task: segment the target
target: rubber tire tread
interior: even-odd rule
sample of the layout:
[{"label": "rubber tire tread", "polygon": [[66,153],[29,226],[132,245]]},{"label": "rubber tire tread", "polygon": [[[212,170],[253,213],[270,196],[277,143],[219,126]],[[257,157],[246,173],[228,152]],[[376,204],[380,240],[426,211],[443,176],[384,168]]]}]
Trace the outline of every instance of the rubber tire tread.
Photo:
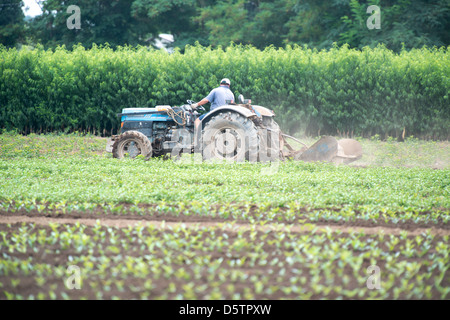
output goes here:
[{"label": "rubber tire tread", "polygon": [[138,143],[141,150],[141,154],[144,156],[147,161],[152,155],[152,148],[150,140],[142,133],[138,131],[131,130],[123,133],[116,139],[113,145],[112,150],[113,157],[121,160],[124,156],[123,150],[119,150],[122,144],[122,147],[126,140],[130,140],[130,139],[134,140]]},{"label": "rubber tire tread", "polygon": [[260,136],[260,140],[259,161],[265,162],[269,160],[271,161],[283,159],[282,158],[280,147],[280,136],[281,132],[278,123],[274,121],[272,117],[263,117],[263,125],[274,131],[268,131],[263,128],[259,128],[258,132]]},{"label": "rubber tire tread", "polygon": [[[257,161],[258,156],[259,144],[259,139],[258,132],[256,126],[252,120],[245,117],[235,112],[223,112],[225,113],[220,113],[211,118],[207,123],[202,131],[202,154],[204,160],[208,160],[217,159],[217,158],[211,156],[209,153],[204,151],[209,147],[207,141],[205,141],[206,133],[209,130],[220,130],[221,123],[225,123],[233,125],[242,130],[243,130],[245,134],[245,138],[248,143],[248,150],[246,150],[244,158],[245,160],[253,162]],[[237,163],[238,162],[244,159],[236,159]]]}]

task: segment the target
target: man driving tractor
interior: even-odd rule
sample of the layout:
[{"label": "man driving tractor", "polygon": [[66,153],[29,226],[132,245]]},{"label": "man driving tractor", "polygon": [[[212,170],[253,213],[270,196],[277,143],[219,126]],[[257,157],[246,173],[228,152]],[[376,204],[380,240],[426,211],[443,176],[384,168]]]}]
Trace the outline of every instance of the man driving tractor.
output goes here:
[{"label": "man driving tractor", "polygon": [[[351,139],[344,139],[338,140],[333,137],[327,136],[323,137],[310,147],[293,137],[282,133],[274,118],[276,114],[270,109],[257,105],[252,105],[250,99],[244,99],[243,94],[239,95],[237,104],[233,93],[230,89],[230,82],[229,78],[222,78],[219,87],[212,90],[207,96],[197,103],[187,100],[188,105],[174,106],[161,105],[154,108],[124,108],[120,114],[121,120],[121,127],[120,134],[111,137],[107,144],[107,150],[113,153],[114,158],[122,158],[127,155],[133,158],[141,154],[147,159],[158,156],[170,154],[178,155],[181,149],[185,152],[191,153],[200,152],[203,160],[252,161],[276,161],[280,159],[290,159],[306,161],[329,161],[337,163],[348,163],[358,160],[362,155],[362,148],[358,141]],[[202,104],[211,103],[209,112],[200,116],[194,109],[203,109]],[[296,150],[287,142],[286,137],[305,146],[301,150]],[[203,127],[198,131],[200,122]]]},{"label": "man driving tractor", "polygon": [[[195,109],[199,106],[201,106],[207,103],[211,103],[210,112],[219,107],[227,104],[227,101],[231,101],[234,102],[235,98],[233,93],[230,89],[231,84],[229,78],[225,78],[220,81],[220,86],[214,89],[210,92],[208,96],[207,96],[197,103],[191,105],[191,107]],[[195,127],[197,128],[201,120],[208,114],[204,114],[195,120]]]}]

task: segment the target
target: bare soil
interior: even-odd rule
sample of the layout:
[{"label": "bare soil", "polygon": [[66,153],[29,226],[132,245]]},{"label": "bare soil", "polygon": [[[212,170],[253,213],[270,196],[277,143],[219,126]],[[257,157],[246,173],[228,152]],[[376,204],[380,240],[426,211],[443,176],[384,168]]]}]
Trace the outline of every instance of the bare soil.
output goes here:
[{"label": "bare soil", "polygon": [[[0,271],[0,301],[7,298],[5,292],[12,294],[19,294],[25,298],[44,293],[47,300],[49,292],[55,292],[57,299],[67,298],[72,299],[99,299],[98,293],[102,292],[101,299],[111,299],[115,297],[122,299],[139,299],[143,297],[150,299],[177,299],[177,295],[183,292],[187,282],[197,287],[207,287],[202,295],[195,298],[201,300],[219,289],[226,299],[235,299],[234,293],[240,293],[240,299],[246,299],[245,294],[249,289],[254,295],[254,299],[298,299],[298,293],[276,290],[271,293],[264,291],[256,293],[251,279],[263,277],[268,281],[264,287],[290,288],[292,279],[298,279],[298,273],[306,276],[306,284],[295,284],[307,292],[311,292],[310,299],[335,299],[342,296],[334,291],[316,293],[310,283],[312,270],[310,266],[297,263],[285,269],[275,264],[251,266],[246,262],[240,266],[231,266],[230,261],[245,256],[249,261],[251,253],[234,251],[226,249],[222,252],[199,247],[195,252],[175,251],[181,260],[171,265],[173,269],[187,272],[189,281],[174,277],[155,276],[151,274],[144,278],[114,272],[114,268],[119,267],[121,262],[117,262],[117,256],[139,258],[151,255],[154,259],[164,259],[164,250],[152,252],[126,235],[126,228],[139,225],[146,226],[154,226],[161,238],[168,232],[175,232],[174,227],[181,226],[192,229],[191,236],[198,236],[198,241],[207,242],[212,234],[200,231],[203,228],[220,230],[220,234],[227,233],[230,244],[243,234],[248,242],[255,241],[261,244],[270,261],[286,261],[286,251],[276,246],[275,235],[268,230],[278,230],[289,231],[289,235],[296,237],[306,234],[327,232],[332,231],[336,240],[353,232],[361,233],[360,240],[370,242],[374,240],[373,236],[378,234],[399,235],[406,232],[408,239],[427,232],[434,235],[433,243],[445,241],[443,237],[450,235],[449,225],[440,222],[436,224],[416,223],[408,221],[395,224],[379,219],[375,221],[360,220],[345,222],[337,222],[322,220],[308,224],[308,209],[299,210],[297,221],[276,221],[265,223],[256,222],[252,224],[248,220],[195,215],[159,213],[154,205],[141,205],[145,213],[138,214],[128,211],[133,206],[126,203],[120,213],[106,212],[98,207],[89,212],[73,211],[64,212],[47,209],[41,211],[20,209],[15,212],[0,211],[0,232],[16,232],[25,224],[37,230],[45,229],[49,235],[52,231],[49,223],[58,223],[60,232],[66,231],[65,225],[78,223],[87,227],[83,233],[92,236],[92,227],[100,224],[101,228],[117,227],[117,238],[114,243],[127,243],[130,250],[125,250],[119,245],[120,252],[112,252],[96,247],[88,252],[80,252],[72,247],[62,250],[59,243],[43,245],[24,252],[8,252],[2,249],[1,255],[7,254],[7,261],[19,261],[23,264],[29,258],[34,265],[58,266],[66,269],[73,257],[83,257],[89,260],[98,261],[106,259],[111,261],[108,269],[99,271],[96,265],[93,271],[83,279],[83,287],[79,290],[69,290],[65,287],[63,278],[54,274],[44,275],[45,283],[38,283],[40,278],[34,271],[10,275]],[[346,266],[340,275],[334,275],[333,287],[340,287],[346,290],[361,290],[361,278],[367,278],[366,270],[373,262],[365,258],[360,271],[356,273],[351,266]],[[182,261],[187,254],[213,261],[224,259],[213,280],[207,266],[203,266],[205,275],[199,277],[198,270],[192,269]],[[425,285],[432,286],[431,299],[441,299],[441,293],[434,285],[434,278],[440,276],[440,271],[436,268],[430,272],[424,263],[417,275],[430,274],[422,280]],[[235,271],[243,272],[249,277],[244,281],[223,281],[219,274],[230,274]],[[424,262],[416,257],[406,258],[402,257],[398,262]],[[339,259],[330,260],[330,270],[339,269]],[[394,287],[403,287],[402,276],[397,276]],[[403,249],[406,245],[406,241],[403,237],[396,246]],[[441,286],[445,288],[450,286],[450,278],[446,277]],[[376,265],[382,270],[388,267],[383,260]],[[401,292],[397,298],[408,299],[408,292]],[[144,288],[143,283],[150,280],[152,284],[152,289]],[[380,249],[389,253],[385,243],[380,242]],[[357,299],[370,298],[368,290],[363,296],[353,297]],[[327,287],[325,275],[321,274],[323,280],[318,284]],[[112,240],[105,237],[101,242],[106,246]],[[361,255],[361,250],[354,249],[354,255]],[[116,283],[124,283],[124,288],[118,287]],[[249,234],[256,232],[256,239]],[[327,240],[321,245],[330,245]],[[172,250],[168,243],[166,250]],[[350,280],[343,283],[345,277]],[[172,292],[171,287],[177,289]]]},{"label": "bare soil", "polygon": [[120,216],[86,217],[87,214],[71,213],[54,217],[47,215],[0,214],[0,224],[30,223],[44,226],[50,223],[69,224],[79,223],[89,226],[93,226],[99,223],[103,226],[123,228],[132,227],[139,225],[146,226],[151,225],[160,229],[172,229],[177,226],[182,226],[190,228],[212,227],[246,230],[255,229],[260,231],[275,230],[289,230],[290,232],[301,233],[328,232],[327,231],[346,233],[357,232],[362,232],[369,235],[380,233],[398,235],[402,232],[406,231],[408,235],[419,235],[425,232],[441,236],[450,235],[450,229],[442,226],[423,226],[425,225],[411,227],[411,224],[405,224],[400,227],[385,227],[373,225],[364,227],[364,223],[348,223],[344,224],[325,222],[321,222],[313,224],[309,223],[305,225],[299,224],[253,224],[241,222],[235,223],[225,220],[219,220],[191,217],[185,217],[176,221],[175,217],[166,216],[154,217]]},{"label": "bare soil", "polygon": [[[45,275],[45,284],[37,284],[39,278],[33,271],[20,274],[20,281],[13,285],[11,280],[17,277],[13,274],[0,274],[0,281],[2,288],[0,299],[5,299],[5,292],[22,295],[23,297],[36,296],[40,293],[54,292],[58,294],[63,292],[71,299],[85,298],[90,299],[98,299],[97,292],[102,292],[101,299],[110,299],[116,297],[123,299],[140,299],[144,293],[148,299],[156,299],[167,293],[166,299],[176,299],[178,293],[183,292],[186,281],[181,278],[149,275],[143,278],[127,274],[118,273],[113,270],[130,257],[139,258],[151,255],[153,259],[165,259],[165,250],[170,250],[171,244],[151,253],[146,246],[143,250],[138,241],[119,229],[116,233],[115,243],[127,243],[130,249],[120,248],[120,252],[113,252],[95,247],[87,252],[78,252],[74,246],[62,250],[59,243],[42,245],[26,252],[8,252],[9,260],[14,261],[25,261],[31,258],[34,265],[46,265],[67,267],[73,257],[82,256],[91,261],[109,261],[109,268],[100,271],[96,265],[89,275],[84,275],[83,284],[80,290],[68,290],[64,284],[64,278],[55,274]],[[242,300],[247,289],[254,291],[254,299],[297,299],[299,294],[279,290],[269,293],[265,291],[255,293],[254,284],[250,279],[264,276],[267,280],[266,287],[290,288],[292,279],[298,279],[298,273],[307,276],[311,274],[311,266],[295,263],[286,268],[277,264],[249,265],[251,253],[227,249],[223,252],[200,246],[188,252],[175,250],[178,257],[171,266],[174,270],[184,270],[190,278],[189,282],[196,287],[207,286],[202,296],[196,298],[202,300],[214,290],[220,290],[226,299],[233,299],[233,293],[240,293]],[[246,231],[240,235],[236,232],[227,232],[229,242],[232,243],[242,236],[249,242],[254,241],[262,244],[263,253],[268,254],[269,262],[275,260],[286,261],[286,253],[293,250],[286,248],[281,250],[277,247],[276,234],[257,230],[256,235]],[[91,225],[96,223],[94,219],[54,218],[38,217],[34,219],[24,216],[1,216],[0,232],[8,232],[22,228],[22,222],[34,221],[36,230],[45,229],[48,235],[54,230],[46,224],[52,221],[64,223],[77,221]],[[358,273],[349,265],[345,266],[341,275],[335,275],[333,287],[338,286],[347,290],[361,289],[361,278],[367,279],[366,269],[371,265],[370,259],[365,259]],[[208,271],[209,265],[203,265],[204,275],[184,264],[183,260],[193,257],[214,261],[224,259],[215,274]],[[124,227],[139,221],[127,219],[102,219],[106,235],[101,242],[107,244],[111,241],[106,230],[109,223],[113,226]],[[219,274],[230,274],[234,271],[244,272],[247,276],[245,281],[227,279],[223,281]],[[206,244],[212,233],[194,231],[189,235]],[[332,290],[327,293],[313,294],[308,298],[313,299],[325,298],[335,299],[341,296]],[[435,277],[440,276],[440,271],[435,268],[429,277],[422,279],[425,285],[433,286]],[[172,224],[167,225],[156,232],[151,237],[163,238],[165,233],[176,231],[166,229]],[[230,260],[239,259],[245,256],[247,260],[243,265],[235,266],[229,264]],[[340,269],[340,259],[331,259],[329,270]],[[296,283],[306,292],[314,292],[308,279],[304,284]],[[410,262],[419,261],[419,257],[406,258],[402,257],[397,262]],[[94,239],[93,228],[86,227],[83,233]],[[373,241],[373,237],[367,234],[358,238],[363,242]],[[440,291],[433,289],[431,299],[440,299]],[[402,287],[402,277],[397,277],[393,287]],[[151,278],[152,289],[143,288],[143,283]],[[396,246],[400,249],[406,245],[406,239],[401,239]],[[321,274],[322,279],[318,284],[327,287],[325,274]],[[406,300],[408,292],[401,292],[397,298]],[[387,244],[381,242],[379,248],[386,252],[388,251]],[[357,299],[368,298],[371,290],[367,290],[364,296],[354,297]],[[443,238],[437,235],[433,240],[432,247]],[[382,271],[387,267],[382,260],[378,265]],[[429,272],[424,264],[418,273]],[[66,229],[62,223],[57,229],[63,233]],[[448,278],[441,285],[448,288],[450,279]],[[322,245],[329,246],[331,240],[326,239]],[[359,250],[354,249],[354,255],[362,254]],[[117,286],[119,281],[123,283],[124,289]],[[339,234],[335,238],[345,237],[345,234]],[[437,254],[432,248],[429,254]],[[176,288],[175,292],[170,291],[170,287]],[[212,225],[204,222],[199,225]],[[234,287],[230,293],[230,284]],[[145,237],[148,230],[143,230]],[[344,282],[345,277],[350,280]],[[124,258],[117,259],[118,255]]]},{"label": "bare soil", "polygon": [[[168,212],[161,212],[155,204],[143,204],[135,205],[127,203],[120,203],[120,210],[115,211],[111,208],[98,206],[86,211],[67,210],[57,209],[46,206],[39,211],[35,209],[29,210],[22,208],[13,212],[0,209],[0,223],[28,222],[41,224],[45,221],[64,223],[73,223],[78,222],[89,225],[97,220],[106,225],[122,227],[141,223],[157,225],[163,222],[168,226],[181,223],[189,226],[200,225],[206,226],[227,223],[232,223],[241,227],[247,227],[253,224],[248,223],[253,219],[255,225],[263,225],[256,204],[248,208],[234,207],[247,213],[247,219],[229,214],[226,218],[218,214],[220,210],[220,205],[210,208],[213,212],[207,215],[193,214],[188,207],[180,208],[176,205]],[[295,214],[295,220],[288,219],[282,214],[289,209],[281,206],[276,218],[264,222],[267,226],[283,224],[293,231],[298,231],[315,226],[343,232],[357,229],[369,234],[384,232],[388,234],[397,234],[403,230],[413,234],[420,234],[428,229],[435,234],[441,234],[446,235],[450,234],[450,224],[444,222],[440,219],[435,223],[406,219],[394,223],[384,218],[373,219],[369,220],[359,219],[361,213],[356,209],[354,219],[347,221],[335,221],[322,218],[312,222],[310,218],[311,212],[319,211],[323,209],[300,208]],[[338,216],[341,208],[340,207],[325,209],[335,211]],[[419,216],[431,214],[429,212],[420,212]],[[441,212],[448,212],[443,207]],[[138,212],[132,210],[138,208]]]}]

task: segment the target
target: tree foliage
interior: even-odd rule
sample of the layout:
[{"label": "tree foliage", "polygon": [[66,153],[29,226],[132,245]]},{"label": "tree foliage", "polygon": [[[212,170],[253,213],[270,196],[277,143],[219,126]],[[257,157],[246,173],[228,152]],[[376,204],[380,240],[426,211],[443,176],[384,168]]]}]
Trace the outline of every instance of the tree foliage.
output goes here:
[{"label": "tree foliage", "polygon": [[372,3],[380,6],[382,23],[380,30],[370,30],[364,25],[368,15],[366,12],[367,4],[362,4],[355,0],[351,0],[349,4],[350,8],[349,14],[342,17],[344,24],[338,43],[342,44],[347,43],[353,47],[375,46],[379,43],[383,43],[389,48],[396,51],[400,51],[403,47],[408,49],[415,48],[419,48],[423,46],[444,46],[449,44],[450,38],[450,2],[447,0],[431,1],[427,0],[420,0],[416,1],[404,0],[397,1],[389,0],[382,2],[378,0]]},{"label": "tree foliage", "polygon": [[151,25],[159,32],[172,34],[175,38],[174,46],[183,47],[187,44],[193,44],[196,42],[206,45],[210,43],[206,40],[207,36],[197,25],[194,20],[197,13],[198,9],[205,1],[189,0],[134,0],[132,7],[132,15],[142,23],[147,25]]},{"label": "tree foliage", "polygon": [[[312,47],[323,48],[331,48],[334,42],[339,45],[348,44],[352,47],[361,48],[365,46],[376,47],[379,43],[383,43],[389,48],[396,51],[400,51],[402,47],[409,48],[428,46],[444,46],[450,44],[450,4],[447,0],[431,1],[427,0],[375,1],[341,0],[328,1],[322,0],[261,0],[257,1],[235,0],[227,0],[199,9],[201,13],[197,21],[203,24],[209,35],[210,43],[214,45],[227,45],[230,41],[246,44],[253,44],[259,48],[263,48],[269,45],[282,46],[289,44],[307,44]],[[378,5],[381,9],[382,22],[380,30],[369,30],[366,25],[366,21],[370,16],[366,11],[370,5]]]},{"label": "tree foliage", "polygon": [[[54,47],[58,45],[65,45],[70,48],[75,44],[80,43],[87,47],[91,47],[93,43],[102,44],[107,43],[112,46],[125,45],[123,44],[134,45],[145,43],[145,38],[149,32],[156,32],[157,28],[149,24],[145,24],[136,19],[132,15],[132,0],[117,0],[113,1],[105,0],[94,1],[88,0],[46,0],[43,5],[43,14],[35,18],[30,24],[35,41],[44,44],[49,47]],[[69,29],[67,26],[67,20],[72,14],[66,10],[71,5],[77,5],[81,11],[81,29]]]},{"label": "tree foliage", "polygon": [[20,0],[2,0],[0,4],[0,44],[10,47],[15,45],[16,43],[24,40],[24,32],[25,32],[23,20],[24,20],[24,15],[21,9],[24,3]]},{"label": "tree foliage", "polygon": [[[175,41],[174,45],[183,49],[187,44],[199,43],[206,46],[227,46],[232,42],[239,44],[250,44],[260,49],[271,45],[278,47],[295,44],[306,45],[320,49],[333,47],[334,42],[339,45],[348,44],[354,48],[375,47],[382,42],[387,48],[399,52],[402,48],[406,49],[450,45],[450,2],[446,0],[366,0],[225,0],[219,1],[207,0],[46,0],[43,2],[43,14],[31,20],[28,24],[29,31],[28,35],[33,43],[42,43],[46,48],[64,44],[69,48],[78,43],[82,43],[86,47],[91,47],[92,43],[101,44],[107,43],[112,46],[141,44],[146,45],[160,33],[169,33],[174,35]],[[18,8],[19,0],[3,0],[7,4],[17,4],[9,7],[0,7],[0,31],[1,43],[7,46],[12,46],[19,41],[23,41],[23,15]],[[67,29],[66,22],[70,15],[67,11],[68,5],[78,5],[81,10],[81,29]],[[381,10],[381,29],[368,29],[366,23],[371,15],[366,9],[371,5],[377,5]]]}]

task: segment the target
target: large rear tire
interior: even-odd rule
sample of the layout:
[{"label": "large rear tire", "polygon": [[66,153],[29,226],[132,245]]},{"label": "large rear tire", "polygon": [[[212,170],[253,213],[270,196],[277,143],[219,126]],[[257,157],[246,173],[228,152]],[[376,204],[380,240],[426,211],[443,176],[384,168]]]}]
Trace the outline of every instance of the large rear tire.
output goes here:
[{"label": "large rear tire", "polygon": [[277,161],[282,159],[280,139],[281,139],[281,133],[279,125],[274,121],[272,117],[263,116],[263,124],[265,128],[258,128],[259,140],[259,161],[263,162],[272,161]]},{"label": "large rear tire", "polygon": [[205,126],[202,132],[202,154],[204,160],[213,160],[239,162],[246,160],[252,162],[256,162],[258,158],[258,149],[259,141],[258,132],[256,127],[252,120],[245,117],[235,112],[225,112],[214,116]]},{"label": "large rear tire", "polygon": [[152,155],[152,148],[150,140],[142,133],[138,131],[126,131],[119,136],[115,141],[112,148],[113,157],[120,159],[124,158],[127,153],[130,158],[134,158],[139,155],[143,155],[147,161]]}]

